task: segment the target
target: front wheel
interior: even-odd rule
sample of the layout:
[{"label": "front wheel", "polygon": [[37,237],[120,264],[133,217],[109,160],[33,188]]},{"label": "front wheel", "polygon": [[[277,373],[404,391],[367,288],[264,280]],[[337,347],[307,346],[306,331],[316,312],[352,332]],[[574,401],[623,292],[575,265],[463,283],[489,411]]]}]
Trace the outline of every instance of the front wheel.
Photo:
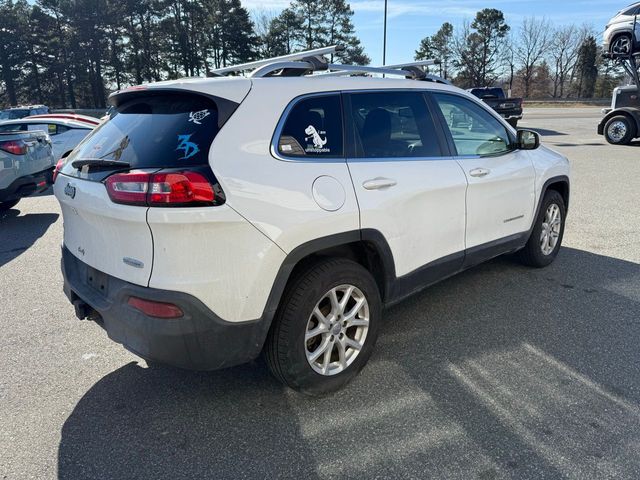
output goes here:
[{"label": "front wheel", "polygon": [[629,55],[633,53],[632,36],[627,34],[624,34],[617,37],[611,44],[610,53],[616,55]]},{"label": "front wheel", "polygon": [[321,395],[338,390],[354,378],[367,362],[373,350],[377,338],[382,311],[381,299],[377,285],[371,274],[361,265],[347,259],[326,259],[311,265],[293,280],[286,291],[265,345],[265,357],[273,375],[290,387],[309,395]]},{"label": "front wheel", "polygon": [[636,125],[632,122],[630,118],[624,115],[617,115],[608,120],[605,126],[604,131],[605,138],[608,143],[616,145],[628,145],[635,136],[636,134]]},{"label": "front wheel", "polygon": [[517,129],[518,121],[518,119],[510,119],[506,121],[510,124],[508,125],[512,126],[515,129]]},{"label": "front wheel", "polygon": [[530,237],[526,245],[518,254],[521,261],[526,265],[540,268],[547,266],[552,263],[555,259],[561,246],[565,227],[566,208],[564,200],[560,193],[554,190],[548,190],[544,197]]}]

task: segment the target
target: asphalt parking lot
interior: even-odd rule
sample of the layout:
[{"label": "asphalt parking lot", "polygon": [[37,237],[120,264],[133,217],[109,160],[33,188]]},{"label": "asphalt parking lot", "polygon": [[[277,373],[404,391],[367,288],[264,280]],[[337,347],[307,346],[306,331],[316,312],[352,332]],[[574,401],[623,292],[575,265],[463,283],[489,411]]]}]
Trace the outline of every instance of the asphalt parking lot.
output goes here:
[{"label": "asphalt parking lot", "polygon": [[51,194],[23,200],[0,221],[0,479],[213,478],[470,478],[640,478],[640,145],[613,148],[594,132],[600,116],[597,108],[529,109],[521,126],[538,129],[545,143],[570,157],[573,171],[572,196],[564,246],[555,264],[544,270],[527,269],[504,257],[450,279],[389,310],[378,346],[367,368],[347,389],[324,399],[309,399],[287,390],[273,380],[261,362],[209,374],[147,368],[146,363],[110,341],[96,324],[77,321],[63,293],[59,264],[62,222],[58,206]]}]

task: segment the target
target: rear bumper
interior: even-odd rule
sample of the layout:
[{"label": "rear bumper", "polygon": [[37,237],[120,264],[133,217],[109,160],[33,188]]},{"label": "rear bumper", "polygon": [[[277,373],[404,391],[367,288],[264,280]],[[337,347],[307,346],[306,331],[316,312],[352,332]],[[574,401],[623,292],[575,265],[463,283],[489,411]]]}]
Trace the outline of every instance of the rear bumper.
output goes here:
[{"label": "rear bumper", "polygon": [[[139,286],[105,274],[100,274],[104,290],[99,290],[88,283],[89,267],[63,247],[62,256],[62,270],[64,278],[64,292],[76,309],[77,317],[84,318],[89,317],[104,328],[110,338],[144,359],[191,370],[214,370],[248,362],[259,355],[267,334],[268,322],[260,320],[245,322],[226,322],[218,317],[195,297],[182,293]],[[184,316],[177,319],[163,319],[148,316],[127,304],[130,295],[149,300],[173,303],[182,309]]]},{"label": "rear bumper", "polygon": [[48,169],[31,175],[20,177],[15,180],[5,188],[0,189],[0,202],[15,200],[34,194],[43,192],[53,184],[53,167]]},{"label": "rear bumper", "polygon": [[501,116],[503,118],[506,120],[520,120],[524,117],[522,112],[501,112],[497,111]]}]

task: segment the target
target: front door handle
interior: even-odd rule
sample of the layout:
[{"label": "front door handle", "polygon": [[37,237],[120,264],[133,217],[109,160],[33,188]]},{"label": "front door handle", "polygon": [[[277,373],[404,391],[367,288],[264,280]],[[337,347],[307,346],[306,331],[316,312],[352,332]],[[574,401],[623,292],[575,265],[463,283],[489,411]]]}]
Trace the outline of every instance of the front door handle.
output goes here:
[{"label": "front door handle", "polygon": [[470,176],[475,177],[483,177],[487,176],[490,172],[490,170],[485,168],[475,168],[469,172]]},{"label": "front door handle", "polygon": [[364,189],[369,190],[376,190],[383,189],[395,186],[397,183],[395,180],[387,178],[377,177],[377,178],[365,181],[362,185]]}]

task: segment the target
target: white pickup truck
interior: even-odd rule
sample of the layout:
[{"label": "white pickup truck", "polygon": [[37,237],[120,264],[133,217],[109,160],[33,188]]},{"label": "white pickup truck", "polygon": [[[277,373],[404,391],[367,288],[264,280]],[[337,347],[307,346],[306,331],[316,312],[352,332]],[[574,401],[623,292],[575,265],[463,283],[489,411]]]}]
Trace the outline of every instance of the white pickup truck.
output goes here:
[{"label": "white pickup truck", "polygon": [[53,182],[54,157],[52,153],[52,145],[48,134],[43,131],[30,131],[28,132],[0,132],[0,212],[5,211],[16,205],[21,198],[46,190]]}]

